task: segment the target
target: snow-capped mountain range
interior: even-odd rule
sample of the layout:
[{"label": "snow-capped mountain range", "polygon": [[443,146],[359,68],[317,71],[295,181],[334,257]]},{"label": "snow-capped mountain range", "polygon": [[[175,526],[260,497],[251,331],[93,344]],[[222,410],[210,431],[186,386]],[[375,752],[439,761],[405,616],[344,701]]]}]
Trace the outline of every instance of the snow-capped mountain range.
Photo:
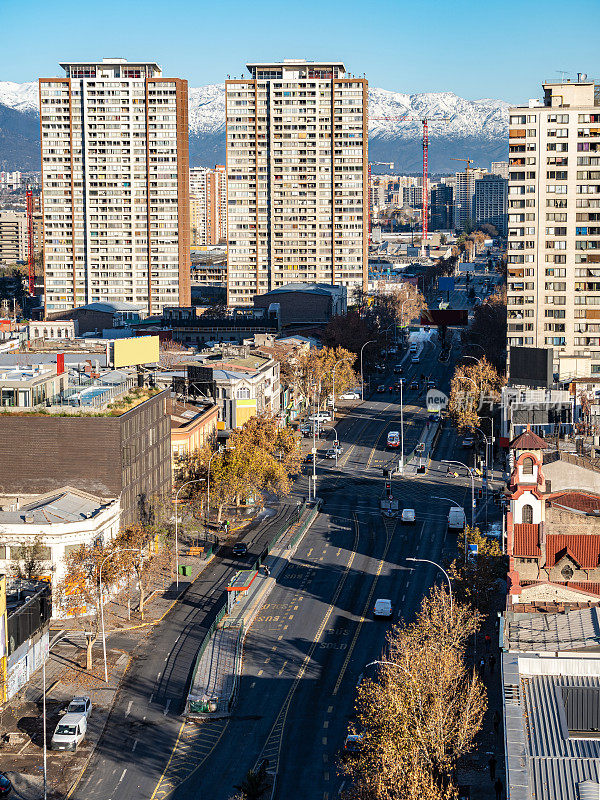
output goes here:
[{"label": "snow-capped mountain range", "polygon": [[[473,157],[476,166],[489,166],[490,161],[507,158],[508,103],[497,99],[466,100],[450,92],[409,94],[376,88],[369,88],[369,125],[370,161],[393,161],[396,172],[416,172],[420,169],[422,132],[421,117],[430,117],[430,172],[453,172],[462,167],[450,158]],[[0,81],[0,165],[10,169],[39,169],[38,82],[19,83]],[[210,165],[224,161],[225,108],[224,83],[189,89],[190,161],[191,165]],[[415,120],[400,121],[392,118],[401,116],[415,116]]]}]

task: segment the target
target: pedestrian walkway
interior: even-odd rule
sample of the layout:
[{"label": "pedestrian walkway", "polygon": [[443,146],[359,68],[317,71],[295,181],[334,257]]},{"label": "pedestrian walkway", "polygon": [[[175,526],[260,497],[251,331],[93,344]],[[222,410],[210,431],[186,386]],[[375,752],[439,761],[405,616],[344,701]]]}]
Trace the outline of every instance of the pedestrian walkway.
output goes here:
[{"label": "pedestrian walkway", "polygon": [[226,715],[229,711],[234,692],[241,642],[242,626],[231,626],[217,629],[207,643],[197,662],[186,706],[186,716],[193,718],[201,718],[207,715],[214,719]]},{"label": "pedestrian walkway", "polygon": [[419,472],[419,468],[425,466],[425,472],[427,471],[438,433],[441,429],[442,423],[440,419],[436,421],[427,421],[420,435],[418,446],[407,456],[404,468],[404,477],[415,477]]}]

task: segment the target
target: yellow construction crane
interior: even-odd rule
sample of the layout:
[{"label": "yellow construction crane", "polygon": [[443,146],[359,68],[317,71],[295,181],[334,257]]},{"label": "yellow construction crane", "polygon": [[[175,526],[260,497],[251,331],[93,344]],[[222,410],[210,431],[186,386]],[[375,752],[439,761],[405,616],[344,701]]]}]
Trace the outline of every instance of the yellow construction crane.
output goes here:
[{"label": "yellow construction crane", "polygon": [[471,159],[465,158],[450,158],[450,160],[454,160],[462,162],[465,162],[467,165],[464,171],[468,174],[469,169],[472,168],[469,166],[475,162]]}]

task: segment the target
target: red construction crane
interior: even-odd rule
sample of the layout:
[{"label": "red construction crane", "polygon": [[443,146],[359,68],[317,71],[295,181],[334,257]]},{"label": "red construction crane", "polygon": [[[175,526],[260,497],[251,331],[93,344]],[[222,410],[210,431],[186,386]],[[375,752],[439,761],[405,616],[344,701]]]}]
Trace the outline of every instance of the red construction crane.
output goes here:
[{"label": "red construction crane", "polygon": [[423,126],[423,187],[422,233],[423,247],[428,238],[428,148],[429,144],[428,135],[428,125],[429,121],[448,121],[452,118],[446,117],[436,117],[422,118],[414,116],[407,115],[403,116],[370,117],[371,120],[378,121],[421,121]]},{"label": "red construction crane", "polygon": [[29,186],[26,191],[27,213],[28,252],[28,267],[29,289],[29,293],[32,297],[34,294],[35,273],[34,256],[34,239],[33,216],[34,207],[33,206],[33,196],[31,188]]}]

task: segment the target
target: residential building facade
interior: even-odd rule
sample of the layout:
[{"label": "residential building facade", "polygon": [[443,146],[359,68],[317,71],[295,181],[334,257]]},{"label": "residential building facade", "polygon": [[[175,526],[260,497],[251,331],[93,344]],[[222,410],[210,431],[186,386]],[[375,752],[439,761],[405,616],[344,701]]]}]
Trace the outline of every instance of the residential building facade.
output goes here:
[{"label": "residential building facade", "polygon": [[190,168],[190,202],[191,248],[224,243],[227,239],[227,187],[225,166],[219,164],[212,169],[202,167]]},{"label": "residential building facade", "polygon": [[554,370],[560,374],[565,372],[560,363],[577,363],[577,373],[568,377],[583,377],[600,374],[600,174],[596,167],[600,161],[600,96],[593,82],[580,75],[577,81],[557,81],[543,84],[544,98],[540,103],[511,108],[509,112],[510,168],[508,201],[508,345],[553,348]]},{"label": "residential building facade", "polygon": [[27,261],[29,249],[28,242],[27,216],[25,212],[13,211],[5,210],[7,211],[0,211],[0,264],[8,264]]},{"label": "residential building facade", "polygon": [[495,161],[491,162],[491,167],[490,172],[503,178],[508,179],[509,177],[509,161]]},{"label": "residential building facade", "polygon": [[251,305],[253,296],[292,282],[326,283],[366,288],[368,255],[368,192],[367,79],[347,75],[343,62],[314,63],[301,60],[286,60],[281,63],[247,64],[251,77],[226,81],[226,135],[228,211],[228,304]]},{"label": "residential building facade", "polygon": [[46,313],[50,313],[100,301],[122,301],[137,304],[148,313],[159,313],[164,305],[189,304],[190,288],[187,81],[163,77],[158,65],[151,62],[128,62],[124,59],[105,59],[101,62],[63,63],[65,77],[39,79],[41,139]]},{"label": "residential building facade", "polygon": [[474,223],[473,199],[475,191],[475,182],[485,174],[487,170],[476,168],[470,168],[463,172],[458,172],[455,174],[454,197],[454,225],[457,230],[463,230],[468,223]]},{"label": "residential building facade", "polygon": [[452,186],[445,184],[440,184],[431,190],[431,200],[430,204],[431,220],[431,230],[449,230],[453,228],[454,220],[454,194]]},{"label": "residential building facade", "polygon": [[508,180],[498,175],[490,174],[484,175],[480,178],[475,180],[473,203],[473,213],[475,225],[490,224],[496,228],[501,236],[507,236],[507,202]]}]

